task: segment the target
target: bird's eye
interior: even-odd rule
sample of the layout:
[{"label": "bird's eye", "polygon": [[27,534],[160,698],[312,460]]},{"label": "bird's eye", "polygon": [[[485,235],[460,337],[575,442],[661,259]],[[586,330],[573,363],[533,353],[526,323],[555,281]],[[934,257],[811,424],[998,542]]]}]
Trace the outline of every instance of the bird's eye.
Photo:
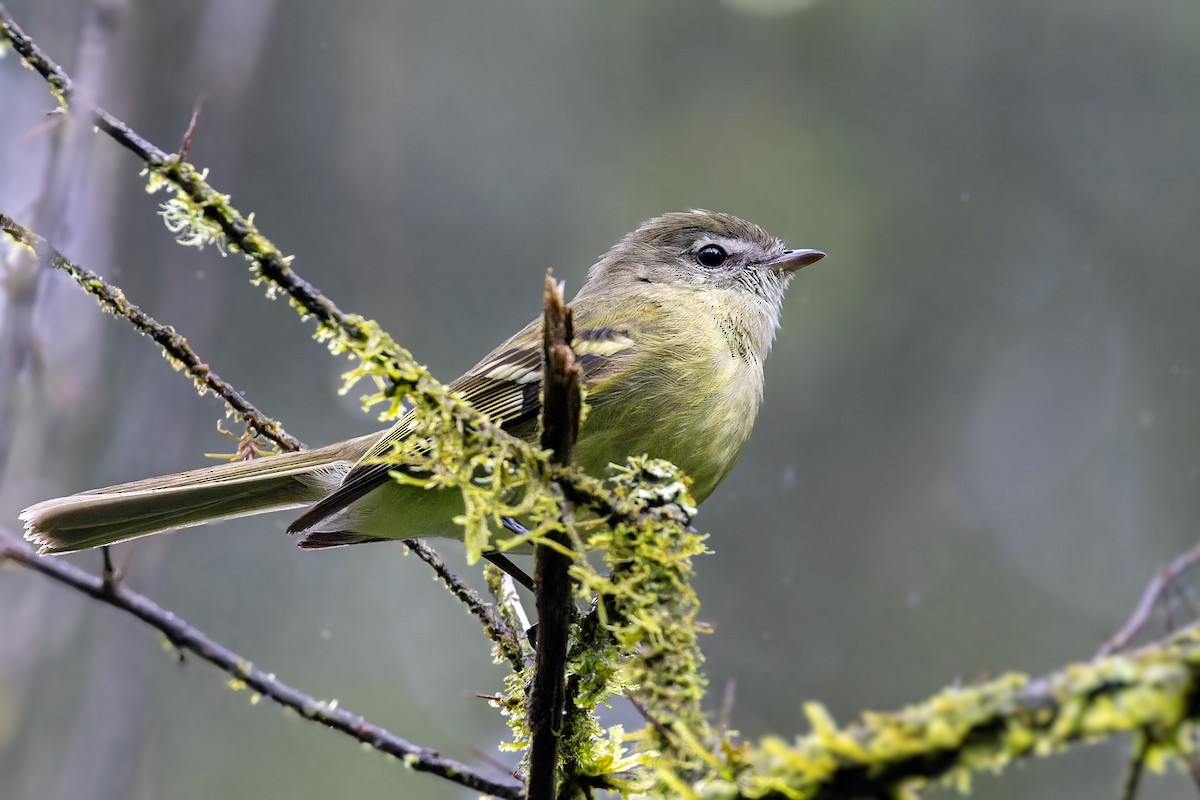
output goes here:
[{"label": "bird's eye", "polygon": [[707,245],[699,250],[696,254],[696,258],[699,264],[707,268],[717,268],[724,264],[728,257],[728,255],[722,247],[715,245]]}]

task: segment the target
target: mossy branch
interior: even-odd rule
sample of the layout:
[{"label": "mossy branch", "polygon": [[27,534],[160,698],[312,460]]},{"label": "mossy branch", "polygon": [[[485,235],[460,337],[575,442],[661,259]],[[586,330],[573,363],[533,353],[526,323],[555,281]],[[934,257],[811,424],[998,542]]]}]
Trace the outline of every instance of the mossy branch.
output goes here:
[{"label": "mossy branch", "polygon": [[704,782],[694,796],[708,798],[808,798],[907,797],[931,783],[942,782],[967,790],[973,772],[996,772],[1018,759],[1053,755],[1076,743],[1094,742],[1122,734],[1132,734],[1146,766],[1157,771],[1173,763],[1182,768],[1193,754],[1192,736],[1200,711],[1200,627],[1194,625],[1165,640],[1130,653],[1071,665],[1037,679],[1015,673],[974,685],[947,689],[923,702],[892,713],[867,713],[855,724],[839,728],[820,706],[806,706],[813,732],[790,744],[772,737],[752,747],[710,759],[715,774],[725,774]]}]

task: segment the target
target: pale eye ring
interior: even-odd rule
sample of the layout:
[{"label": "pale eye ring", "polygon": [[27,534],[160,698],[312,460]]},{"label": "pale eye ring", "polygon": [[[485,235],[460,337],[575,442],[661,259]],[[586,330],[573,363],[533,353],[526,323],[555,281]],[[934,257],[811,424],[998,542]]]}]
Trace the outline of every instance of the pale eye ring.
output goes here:
[{"label": "pale eye ring", "polygon": [[700,265],[707,268],[716,268],[722,266],[728,258],[727,252],[721,247],[715,244],[711,244],[703,247],[696,252],[695,258]]}]

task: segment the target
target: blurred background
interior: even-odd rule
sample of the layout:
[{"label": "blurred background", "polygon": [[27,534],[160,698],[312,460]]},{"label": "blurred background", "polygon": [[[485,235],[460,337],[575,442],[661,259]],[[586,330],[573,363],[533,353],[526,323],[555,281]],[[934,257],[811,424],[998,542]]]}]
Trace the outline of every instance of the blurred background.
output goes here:
[{"label": "blurred background", "polygon": [[[890,709],[948,685],[1014,669],[1037,673],[1090,655],[1123,621],[1156,568],[1195,541],[1200,510],[1200,231],[1196,203],[1200,156],[1200,10],[1185,0],[1040,2],[723,0],[629,3],[212,0],[204,3],[9,0],[9,10],[94,99],[168,151],[177,147],[197,97],[205,100],[190,156],[341,307],[375,318],[440,376],[450,380],[539,311],[542,274],[551,265],[573,292],[593,259],[647,216],[699,206],[742,214],[793,244],[830,253],[794,282],[768,369],[765,407],[741,462],[698,517],[716,553],[698,563],[713,711],[733,681],[732,725],[747,736],[803,732],[802,701],[820,699],[844,722],[863,709]],[[183,665],[141,624],[20,569],[0,572],[0,794],[5,798],[123,798],[471,796],[226,688],[224,676],[192,659]],[[117,547],[129,583],[278,676],[409,738],[475,764],[494,758],[506,732],[496,713],[474,697],[500,685],[478,626],[398,544],[303,554],[282,532],[287,514],[249,519]],[[69,255],[117,282],[135,303],[178,328],[207,361],[308,444],[323,444],[380,427],[337,389],[341,370],[283,302],[264,302],[240,258],[180,248],[161,224],[135,159],[82,124],[48,134],[46,85],[11,56],[0,63],[0,210],[36,227]],[[152,344],[105,316],[62,274],[8,275],[0,321],[0,524],[12,531],[20,508],[50,496],[205,464],[204,453],[233,449],[215,429],[223,409],[173,372]],[[977,797],[1114,797],[1129,745],[1115,741],[977,780]],[[1195,796],[1189,779],[1148,777],[1143,798]],[[461,547],[442,551],[465,574]],[[71,557],[95,571],[98,554]]]}]

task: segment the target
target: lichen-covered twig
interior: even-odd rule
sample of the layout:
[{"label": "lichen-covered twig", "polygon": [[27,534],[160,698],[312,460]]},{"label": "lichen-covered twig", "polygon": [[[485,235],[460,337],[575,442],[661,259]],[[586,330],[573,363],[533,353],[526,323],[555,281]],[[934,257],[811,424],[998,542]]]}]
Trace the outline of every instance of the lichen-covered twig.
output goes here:
[{"label": "lichen-covered twig", "polygon": [[233,413],[259,434],[287,450],[298,450],[304,445],[283,429],[279,422],[265,415],[232,386],[211,369],[173,328],[158,321],[127,300],[123,292],[94,272],[75,263],[53,248],[38,234],[26,228],[4,214],[0,214],[0,230],[14,241],[32,249],[41,262],[68,273],[79,286],[94,296],[104,310],[128,321],[138,332],[151,338],[161,347],[167,357],[187,374],[201,391],[210,391],[224,401]]},{"label": "lichen-covered twig", "polygon": [[414,771],[427,772],[476,791],[512,800],[523,797],[523,787],[513,779],[498,780],[487,777],[467,765],[442,756],[435,751],[409,742],[328,701],[320,701],[280,681],[272,674],[255,666],[248,660],[216,642],[182,619],[120,583],[106,582],[77,568],[61,558],[41,556],[11,533],[0,531],[0,561],[11,561],[47,576],[75,590],[132,615],[161,632],[178,650],[192,653],[230,675],[236,688],[246,688],[298,713],[303,718],[335,729],[374,749],[397,758]]},{"label": "lichen-covered twig", "polygon": [[855,724],[839,728],[820,707],[806,707],[814,731],[791,744],[773,737],[730,757],[725,779],[707,783],[711,797],[820,799],[904,796],[934,782],[947,782],[966,789],[973,772],[994,772],[1022,758],[1052,755],[1075,743],[1097,741],[1124,733],[1134,734],[1136,758],[1154,771],[1171,762],[1183,767],[1193,747],[1191,734],[1200,715],[1200,627],[1192,626],[1167,639],[1131,653],[1070,665],[1039,679],[1013,674],[972,686],[949,688],[924,701],[893,713],[867,713]]},{"label": "lichen-covered twig", "polygon": [[[571,582],[569,575],[571,542],[565,529],[550,533],[535,545],[535,575],[538,628],[533,679],[528,706],[528,724],[530,732],[528,800],[553,800],[557,794],[557,784],[559,741],[562,734],[569,630],[575,615]],[[578,430],[582,403],[580,384],[582,370],[570,345],[574,339],[572,313],[563,298],[562,287],[547,273],[544,297],[542,446],[551,452],[551,461],[558,466],[570,465]],[[570,520],[570,508],[563,499],[564,523]]]},{"label": "lichen-covered twig", "polygon": [[436,575],[453,595],[460,600],[481,623],[487,636],[499,647],[500,651],[516,672],[524,668],[524,657],[522,647],[518,638],[520,634],[504,621],[494,608],[489,604],[473,589],[452,573],[438,553],[417,539],[404,539],[404,544],[419,558],[432,568]]}]

